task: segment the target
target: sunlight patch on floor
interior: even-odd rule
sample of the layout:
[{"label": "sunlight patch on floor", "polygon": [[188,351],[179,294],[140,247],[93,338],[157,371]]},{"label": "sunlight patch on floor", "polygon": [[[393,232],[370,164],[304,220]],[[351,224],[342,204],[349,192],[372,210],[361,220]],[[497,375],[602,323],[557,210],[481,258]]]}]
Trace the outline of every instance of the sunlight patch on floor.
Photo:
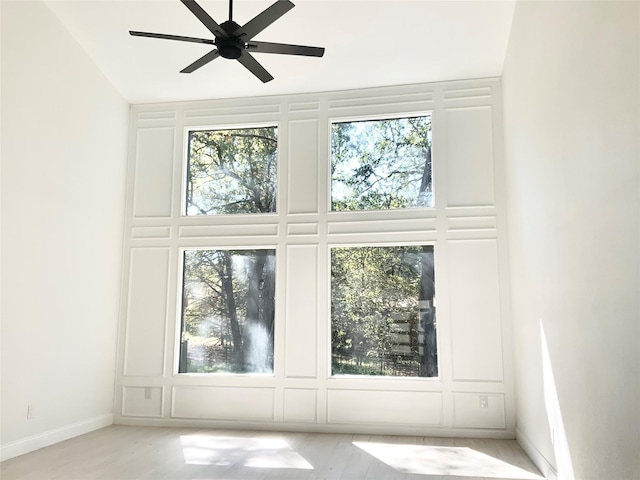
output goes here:
[{"label": "sunlight patch on floor", "polygon": [[202,434],[193,434],[180,436],[185,464],[194,465],[239,466],[258,468],[287,468],[312,470],[313,466],[287,444],[285,440],[277,438],[260,437],[256,438],[250,437],[226,437]]},{"label": "sunlight patch on floor", "polygon": [[543,477],[467,447],[454,447],[393,444],[362,442],[352,442],[355,446],[363,450],[389,466],[403,473],[427,475],[444,475],[478,477],[484,477],[500,479],[542,480]]}]

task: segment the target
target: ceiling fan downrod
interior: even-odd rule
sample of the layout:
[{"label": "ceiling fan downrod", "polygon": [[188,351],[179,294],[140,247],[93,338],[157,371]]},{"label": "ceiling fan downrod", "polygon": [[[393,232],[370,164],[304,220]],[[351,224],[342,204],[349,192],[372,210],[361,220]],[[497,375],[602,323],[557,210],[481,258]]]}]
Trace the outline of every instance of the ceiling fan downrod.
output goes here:
[{"label": "ceiling fan downrod", "polygon": [[245,49],[245,44],[236,37],[232,35],[234,31],[241,27],[233,21],[233,0],[229,0],[229,19],[220,25],[229,37],[216,37],[215,44],[221,56],[228,59],[237,59],[241,57],[243,52]]}]

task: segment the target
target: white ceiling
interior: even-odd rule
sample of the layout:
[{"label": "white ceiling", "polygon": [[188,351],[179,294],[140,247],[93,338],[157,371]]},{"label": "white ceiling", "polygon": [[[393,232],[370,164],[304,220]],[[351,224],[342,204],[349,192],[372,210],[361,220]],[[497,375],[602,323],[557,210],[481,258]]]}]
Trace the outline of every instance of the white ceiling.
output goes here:
[{"label": "white ceiling", "polygon": [[[179,0],[46,0],[47,4],[125,98],[132,103],[143,103],[313,92],[497,76],[501,75],[512,19],[515,1],[305,0],[293,0],[297,6],[256,36],[254,40],[326,47],[324,58],[263,54],[255,54],[255,58],[276,78],[264,85],[238,62],[219,58],[191,74],[180,74],[180,70],[209,51],[211,46],[175,41],[130,37],[127,31],[135,30],[207,38],[213,36]],[[235,0],[233,20],[242,25],[273,3],[276,0]],[[198,2],[219,24],[228,19],[228,0],[202,0]]]}]

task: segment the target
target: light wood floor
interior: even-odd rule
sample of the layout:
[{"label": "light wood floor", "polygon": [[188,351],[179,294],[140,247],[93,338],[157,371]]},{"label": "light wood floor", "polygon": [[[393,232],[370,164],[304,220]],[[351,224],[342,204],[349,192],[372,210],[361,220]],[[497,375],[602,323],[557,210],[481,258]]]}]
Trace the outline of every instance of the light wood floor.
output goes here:
[{"label": "light wood floor", "polygon": [[496,479],[539,480],[543,477],[514,440],[444,439],[446,438],[294,433],[256,432],[206,429],[112,426],[0,463],[1,480],[41,480],[192,479],[202,480],[225,479],[301,479],[381,480],[394,479],[461,480]]}]

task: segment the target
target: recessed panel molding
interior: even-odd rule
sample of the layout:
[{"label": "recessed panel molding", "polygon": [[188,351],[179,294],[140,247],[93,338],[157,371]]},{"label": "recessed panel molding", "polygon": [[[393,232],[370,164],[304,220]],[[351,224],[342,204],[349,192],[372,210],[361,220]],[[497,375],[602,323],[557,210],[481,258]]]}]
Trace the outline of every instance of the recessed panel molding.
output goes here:
[{"label": "recessed panel molding", "polygon": [[135,386],[124,386],[122,394],[122,416],[145,417],[150,417],[161,418],[163,413],[163,387]]},{"label": "recessed panel molding", "polygon": [[445,109],[445,135],[444,139],[446,156],[446,190],[447,206],[461,207],[466,206],[494,206],[494,175],[492,115],[491,106]]},{"label": "recessed panel molding", "polygon": [[317,279],[318,249],[317,245],[292,245],[287,248],[286,291],[285,340],[285,377],[290,378],[315,378],[317,374],[317,317],[317,292],[318,288]]},{"label": "recessed panel molding", "polygon": [[310,120],[294,120],[289,122],[288,172],[288,214],[318,213],[318,120],[312,119]]},{"label": "recessed panel molding", "polygon": [[130,275],[126,323],[124,375],[155,376],[163,375],[165,347],[165,329],[167,313],[167,291],[169,268],[169,257],[170,253],[168,248],[131,248]]},{"label": "recessed panel molding", "polygon": [[160,127],[156,128],[139,128],[136,141],[133,216],[137,218],[160,217],[170,217],[171,213],[172,187],[174,160],[174,147],[175,127]]},{"label": "recessed panel molding", "polygon": [[328,406],[328,424],[387,424],[410,425],[428,425],[433,426],[442,424],[442,396],[440,392],[379,391],[374,390],[329,390],[327,394]]},{"label": "recessed panel molding", "polygon": [[453,371],[453,381],[478,381],[501,382],[503,378],[502,326],[501,322],[497,243],[493,238],[479,240],[452,240],[447,242],[449,262],[450,318]]},{"label": "recessed panel molding", "polygon": [[284,421],[295,423],[301,422],[306,423],[317,423],[317,390],[313,389],[291,389],[289,388],[284,390]]},{"label": "recessed panel molding", "polygon": [[272,421],[274,417],[274,388],[236,387],[200,386],[175,386],[173,390],[171,416],[175,418],[209,419],[228,420],[244,420],[249,421],[253,420]]},{"label": "recessed panel molding", "polygon": [[488,393],[453,392],[454,422],[454,427],[461,428],[471,428],[502,429],[506,428],[505,405],[504,394]]}]

